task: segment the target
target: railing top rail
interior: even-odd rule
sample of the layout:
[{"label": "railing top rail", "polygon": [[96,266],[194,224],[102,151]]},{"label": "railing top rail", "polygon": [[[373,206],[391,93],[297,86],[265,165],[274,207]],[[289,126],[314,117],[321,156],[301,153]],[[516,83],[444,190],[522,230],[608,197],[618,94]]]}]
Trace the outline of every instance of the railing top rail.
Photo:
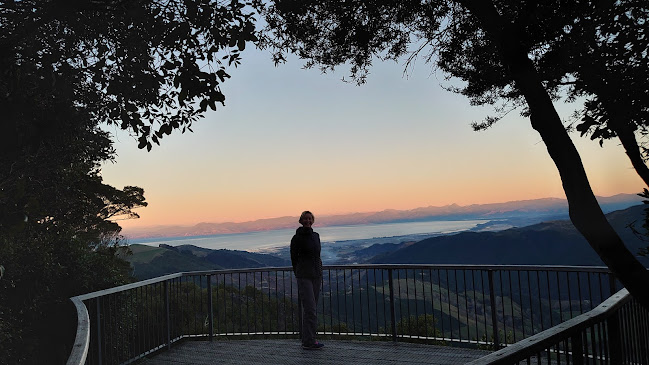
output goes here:
[{"label": "railing top rail", "polygon": [[532,336],[485,356],[468,363],[466,365],[501,364],[510,364],[521,360],[531,354],[535,354],[546,348],[548,344],[556,343],[557,340],[564,339],[575,333],[576,333],[597,323],[624,304],[631,300],[631,296],[627,289],[623,289],[612,296],[590,311],[573,318]]},{"label": "railing top rail", "polygon": [[77,321],[78,319],[77,330],[75,340],[72,350],[67,362],[67,365],[73,365],[84,364],[86,360],[88,352],[90,340],[90,318],[86,307],[82,301],[76,298],[71,298],[71,300],[75,306],[77,313]]},{"label": "railing top rail", "polygon": [[[609,268],[601,266],[561,266],[539,265],[478,265],[458,264],[454,265],[448,264],[354,264],[352,265],[324,265],[323,269],[425,269],[460,270],[505,271],[535,271],[570,272],[610,273]],[[116,287],[81,295],[74,297],[82,300],[86,300],[161,282],[185,276],[224,274],[247,273],[278,271],[292,271],[292,267],[288,266],[284,267],[269,267],[253,268],[199,271],[181,272],[158,277]]]},{"label": "railing top rail", "polygon": [[119,286],[103,290],[80,295],[72,298],[71,299],[75,298],[83,301],[86,300],[98,297],[132,289],[148,285],[166,281],[167,280],[177,278],[183,276],[188,273],[179,272],[181,273],[176,273],[162,276],[150,279],[144,280],[129,284]]},{"label": "railing top rail", "polygon": [[[324,265],[322,269],[336,269],[340,270],[347,269],[391,269],[395,270],[404,269],[431,269],[454,270],[510,271],[539,271],[562,272],[579,272],[602,273],[611,273],[610,268],[603,266],[561,266],[539,265],[481,265],[459,264],[351,264],[349,265]],[[256,272],[281,271],[292,271],[292,267],[262,267],[260,268],[228,269],[222,270],[212,270],[185,272],[181,273],[184,275],[201,275],[222,274]]]},{"label": "railing top rail", "polygon": [[433,269],[468,270],[482,270],[486,271],[491,270],[532,271],[556,271],[583,272],[606,273],[610,273],[610,269],[605,266],[578,266],[544,265],[484,265],[462,264],[356,264],[352,265],[325,265],[324,268],[341,269],[359,268],[364,269],[417,269],[421,268],[426,269],[432,268]]}]

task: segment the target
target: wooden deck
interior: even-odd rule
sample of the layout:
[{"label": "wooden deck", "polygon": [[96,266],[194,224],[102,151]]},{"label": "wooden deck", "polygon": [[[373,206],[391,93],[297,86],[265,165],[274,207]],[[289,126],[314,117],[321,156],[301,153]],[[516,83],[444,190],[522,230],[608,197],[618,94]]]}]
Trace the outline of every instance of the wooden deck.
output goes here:
[{"label": "wooden deck", "polygon": [[368,341],[323,341],[325,347],[320,350],[303,350],[298,339],[261,340],[199,341],[186,341],[176,345],[167,351],[163,351],[142,362],[147,365],[220,364],[330,364],[334,365],[365,364],[387,365],[406,364],[457,365],[463,364],[486,355],[489,351],[398,342]]}]

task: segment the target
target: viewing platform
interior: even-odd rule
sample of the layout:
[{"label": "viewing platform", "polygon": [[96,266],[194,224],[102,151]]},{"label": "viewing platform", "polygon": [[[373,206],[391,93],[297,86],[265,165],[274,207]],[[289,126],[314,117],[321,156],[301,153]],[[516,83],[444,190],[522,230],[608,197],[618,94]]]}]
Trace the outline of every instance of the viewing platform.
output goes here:
[{"label": "viewing platform", "polygon": [[300,364],[319,364],[338,365],[361,364],[386,365],[409,364],[450,365],[464,364],[486,355],[491,351],[469,349],[464,349],[442,346],[385,341],[357,341],[327,340],[324,348],[319,350],[303,350],[300,345],[300,341],[296,339],[284,340],[269,340],[199,341],[186,341],[144,361],[142,365],[173,365],[242,364]]},{"label": "viewing platform", "polygon": [[472,364],[649,364],[649,312],[637,303],[605,267],[470,265],[325,265],[318,307],[318,338],[327,346],[320,350],[303,350],[299,343],[300,311],[296,281],[291,267],[204,271],[173,274],[71,298],[77,310],[78,323],[75,343],[67,365],[140,364],[247,364],[258,363],[281,364]]}]

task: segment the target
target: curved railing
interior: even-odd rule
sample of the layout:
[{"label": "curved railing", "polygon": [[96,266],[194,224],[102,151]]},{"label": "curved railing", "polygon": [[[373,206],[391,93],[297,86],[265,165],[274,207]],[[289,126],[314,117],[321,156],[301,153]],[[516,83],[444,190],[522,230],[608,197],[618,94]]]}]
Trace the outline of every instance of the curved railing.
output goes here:
[{"label": "curved railing", "polygon": [[626,289],[622,289],[594,309],[547,330],[469,363],[469,365],[524,364],[649,364],[649,312],[637,303],[633,299]]},{"label": "curved railing", "polygon": [[[606,267],[448,265],[350,265],[346,266],[325,266],[318,310],[319,336],[345,336],[468,346],[497,350],[538,334],[592,310],[617,291],[616,282]],[[211,340],[222,337],[248,338],[274,336],[298,337],[299,333],[299,312],[296,282],[290,267],[234,270],[224,270],[178,273],[71,298],[76,306],[79,319],[76,341],[68,364],[115,364],[132,362],[184,338],[199,337]]]}]

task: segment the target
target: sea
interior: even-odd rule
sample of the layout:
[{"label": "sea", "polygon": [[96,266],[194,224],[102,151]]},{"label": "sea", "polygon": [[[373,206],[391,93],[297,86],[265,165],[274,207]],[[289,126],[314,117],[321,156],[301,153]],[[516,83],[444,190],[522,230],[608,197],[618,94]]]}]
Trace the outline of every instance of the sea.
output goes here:
[{"label": "sea", "polygon": [[[430,221],[383,223],[320,227],[314,225],[314,230],[320,234],[321,242],[328,243],[363,240],[378,238],[400,237],[404,236],[425,238],[430,236],[448,234],[469,230],[488,222],[488,220],[436,220]],[[165,237],[134,239],[129,240],[131,244],[142,244],[154,246],[165,244],[172,246],[191,245],[211,249],[221,249],[240,250],[252,252],[263,252],[288,246],[296,229],[280,229],[274,230],[240,233],[179,237]]]}]

